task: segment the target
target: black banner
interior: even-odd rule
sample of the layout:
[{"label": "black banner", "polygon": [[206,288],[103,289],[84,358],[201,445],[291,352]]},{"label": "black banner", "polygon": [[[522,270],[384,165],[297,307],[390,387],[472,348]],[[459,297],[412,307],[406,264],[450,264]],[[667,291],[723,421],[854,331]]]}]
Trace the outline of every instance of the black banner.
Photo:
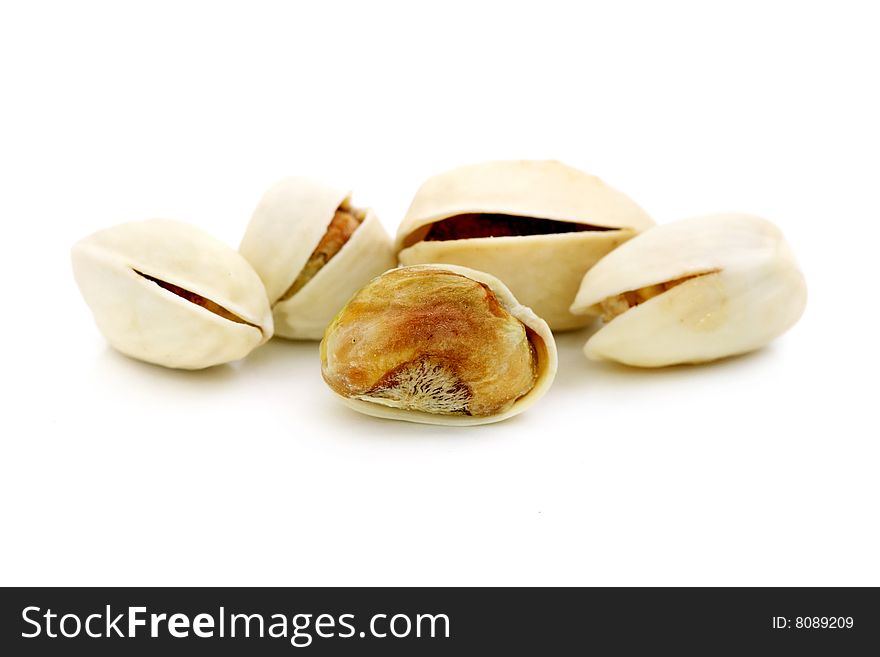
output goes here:
[{"label": "black banner", "polygon": [[602,654],[716,654],[733,650],[746,654],[814,654],[837,655],[876,654],[880,646],[880,599],[877,589],[805,588],[783,589],[734,588],[617,589],[305,588],[213,588],[191,589],[147,588],[30,588],[2,590],[0,655],[57,655],[75,653],[98,655],[160,654],[164,656],[209,654],[286,655],[300,654],[323,655],[581,654],[598,650]]}]

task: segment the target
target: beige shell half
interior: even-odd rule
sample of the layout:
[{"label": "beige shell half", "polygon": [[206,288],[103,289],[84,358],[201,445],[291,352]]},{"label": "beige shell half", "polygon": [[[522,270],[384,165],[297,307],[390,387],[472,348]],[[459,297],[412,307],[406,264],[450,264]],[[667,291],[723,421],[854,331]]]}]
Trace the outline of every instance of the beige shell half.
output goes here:
[{"label": "beige shell half", "polygon": [[796,324],[806,305],[805,280],[782,233],[774,224],[753,215],[726,213],[692,218],[654,227],[618,248],[595,265],[585,276],[571,311],[578,313],[599,313],[598,303],[624,293],[675,280],[688,279],[613,318],[589,339],[584,349],[588,358],[612,360],[635,366],[652,367],[709,361],[758,349]]},{"label": "beige shell half", "polygon": [[276,335],[291,339],[320,340],[324,330],[336,313],[361,286],[396,263],[389,236],[372,210],[367,209],[365,218],[339,252],[327,262],[303,288],[287,299],[282,298],[300,273],[326,231],[337,209],[350,202],[350,192],[330,187],[307,178],[293,177],[278,181],[265,193],[255,210],[240,245],[240,252],[253,266],[263,281],[273,310]]},{"label": "beige shell half", "polygon": [[[521,413],[538,401],[549,389],[556,375],[558,364],[557,351],[553,335],[548,325],[529,308],[519,303],[507,286],[491,274],[455,265],[422,265],[414,268],[453,272],[485,284],[489,287],[505,310],[531,330],[535,338],[533,342],[535,349],[537,365],[537,377],[534,385],[528,393],[514,402],[510,408],[499,414],[479,417],[464,415],[442,415],[391,407],[367,401],[346,397],[331,390],[333,394],[354,410],[375,417],[438,425],[457,426],[466,426],[492,423],[501,421]],[[321,359],[326,359],[326,343],[321,341]]]},{"label": "beige shell half", "polygon": [[[122,224],[93,234],[74,245],[71,253],[74,276],[100,330],[113,347],[131,357],[172,368],[198,369],[239,359],[271,337],[273,328],[272,317],[262,282],[247,261],[231,248],[198,228],[172,220],[154,219]],[[169,291],[147,277],[163,281],[213,302],[238,318],[234,321]]]},{"label": "beige shell half", "polygon": [[[396,247],[400,264],[443,263],[459,265],[490,273],[503,281],[522,303],[530,307],[556,331],[582,327],[591,321],[590,317],[574,315],[568,310],[584,274],[604,255],[654,223],[642,209],[626,196],[595,177],[556,161],[496,161],[462,167],[430,178],[417,192],[397,234]],[[436,241],[422,241],[433,222],[468,213],[502,214],[587,224],[618,230]]]}]

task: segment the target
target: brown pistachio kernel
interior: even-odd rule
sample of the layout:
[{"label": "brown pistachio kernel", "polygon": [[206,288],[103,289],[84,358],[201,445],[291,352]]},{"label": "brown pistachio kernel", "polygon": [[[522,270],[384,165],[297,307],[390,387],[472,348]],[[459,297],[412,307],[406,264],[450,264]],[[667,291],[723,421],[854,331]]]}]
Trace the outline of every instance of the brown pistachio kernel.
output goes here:
[{"label": "brown pistachio kernel", "polygon": [[493,237],[527,236],[592,231],[610,231],[615,229],[581,223],[512,215],[481,213],[471,213],[454,216],[432,223],[424,241],[439,241]]},{"label": "brown pistachio kernel", "polygon": [[342,206],[336,210],[325,233],[291,286],[278,301],[283,301],[289,299],[305,286],[320,270],[328,262],[337,254],[348,241],[363,221],[365,214],[362,210]]},{"label": "brown pistachio kernel", "polygon": [[604,322],[608,322],[630,309],[639,305],[691,279],[715,272],[703,272],[648,286],[606,298],[600,302],[601,316]]},{"label": "brown pistachio kernel", "polygon": [[250,325],[262,331],[260,327],[245,320],[213,301],[191,291],[155,277],[145,274],[133,268],[134,273],[154,283],[160,287],[184,299],[189,302],[202,307],[210,312],[230,321],[238,323]]},{"label": "brown pistachio kernel", "polygon": [[437,268],[412,267],[392,270],[375,279],[353,297],[327,329],[321,351],[323,377],[333,391],[344,397],[401,409],[432,414],[486,416],[502,413],[533,388],[537,379],[536,355],[531,331],[504,307],[489,286],[459,273]]}]

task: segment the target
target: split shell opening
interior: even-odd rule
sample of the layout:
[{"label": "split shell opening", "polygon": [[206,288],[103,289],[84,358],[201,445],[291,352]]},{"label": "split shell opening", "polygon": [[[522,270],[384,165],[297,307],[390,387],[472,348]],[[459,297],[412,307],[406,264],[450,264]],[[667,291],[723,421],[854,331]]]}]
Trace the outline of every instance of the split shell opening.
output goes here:
[{"label": "split shell opening", "polygon": [[450,265],[426,265],[393,269],[376,278],[355,295],[328,327],[321,345],[321,372],[330,389],[354,410],[379,417],[442,425],[469,425],[496,422],[518,414],[539,399],[548,390],[557,370],[556,346],[548,325],[528,308],[520,305],[503,283],[485,273]]}]

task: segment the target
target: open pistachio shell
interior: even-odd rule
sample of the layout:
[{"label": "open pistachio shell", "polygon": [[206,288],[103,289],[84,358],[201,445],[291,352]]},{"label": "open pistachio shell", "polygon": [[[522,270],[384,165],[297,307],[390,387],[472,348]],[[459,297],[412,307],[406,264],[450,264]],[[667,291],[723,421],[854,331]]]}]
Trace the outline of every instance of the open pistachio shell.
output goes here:
[{"label": "open pistachio shell", "polygon": [[554,339],[548,325],[528,308],[519,304],[504,284],[489,274],[453,265],[426,265],[393,269],[374,279],[354,296],[329,325],[321,345],[322,374],[332,391],[353,409],[372,416],[440,425],[472,425],[496,422],[518,414],[537,401],[548,389],[556,373],[557,357]]},{"label": "open pistachio shell", "polygon": [[[396,264],[390,238],[371,209],[357,209],[350,204],[350,193],[305,178],[295,177],[278,181],[263,196],[254,212],[240,246],[240,252],[253,266],[265,284],[275,320],[275,334],[286,338],[319,340],[335,314],[358,288],[375,276]],[[335,225],[340,218],[347,220],[353,229]]]},{"label": "open pistachio shell", "polygon": [[603,314],[607,322],[584,346],[589,358],[612,360],[635,366],[650,367],[709,361],[760,348],[796,324],[806,304],[806,284],[792,253],[779,228],[761,218],[743,214],[717,214],[678,221],[648,230],[605,257],[586,274],[571,310],[578,313]]},{"label": "open pistachio shell", "polygon": [[591,317],[574,315],[568,310],[586,271],[600,258],[653,223],[649,216],[625,195],[603,183],[600,179],[555,161],[496,161],[462,167],[430,178],[419,188],[399,229],[395,245],[400,264],[439,263],[456,264],[487,272],[503,280],[521,302],[531,308],[555,330],[573,329],[591,322]]},{"label": "open pistachio shell", "polygon": [[195,227],[172,220],[154,219],[123,224],[95,233],[74,245],[71,256],[75,278],[100,330],[114,348],[134,358],[173,368],[198,369],[239,359],[271,337],[273,328],[272,317],[262,282],[247,261],[231,248]]}]

